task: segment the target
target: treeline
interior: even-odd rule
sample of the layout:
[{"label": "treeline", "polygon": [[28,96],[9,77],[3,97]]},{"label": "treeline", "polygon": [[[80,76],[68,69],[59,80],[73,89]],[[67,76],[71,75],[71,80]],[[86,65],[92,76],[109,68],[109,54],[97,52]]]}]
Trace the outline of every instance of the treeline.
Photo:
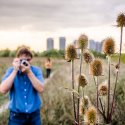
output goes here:
[{"label": "treeline", "polygon": [[[37,52],[33,51],[32,52],[35,58],[36,57],[59,57],[57,58],[61,57],[59,58],[64,58],[65,52],[64,50],[59,50],[54,49],[50,50],[41,52]],[[17,50],[3,49],[5,50],[0,50],[0,57],[15,57],[16,55]],[[98,57],[105,58],[105,54],[103,54],[99,52],[95,51],[91,51],[95,57]]]},{"label": "treeline", "polygon": [[[47,57],[60,58],[64,58],[65,52],[64,50],[58,50],[55,49],[46,51],[41,52],[37,52],[33,51],[32,52],[35,58],[36,57]],[[0,50],[0,57],[15,57],[16,55],[17,50],[13,50],[5,49],[4,50]],[[99,52],[93,51],[91,51],[95,57],[98,57],[105,58],[105,55]]]},{"label": "treeline", "polygon": [[[59,57],[57,58],[61,57],[59,58],[64,58],[64,50],[58,50],[54,49],[52,50],[40,52],[38,52],[32,51],[32,52],[35,58],[36,57]],[[5,49],[4,50],[0,50],[0,57],[15,57],[16,55],[17,50],[13,50]]]}]

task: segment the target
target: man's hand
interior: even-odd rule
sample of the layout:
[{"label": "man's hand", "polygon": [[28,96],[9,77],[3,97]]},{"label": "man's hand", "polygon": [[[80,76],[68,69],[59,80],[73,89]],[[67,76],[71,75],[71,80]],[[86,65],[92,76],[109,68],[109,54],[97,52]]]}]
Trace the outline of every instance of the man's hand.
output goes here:
[{"label": "man's hand", "polygon": [[13,61],[12,66],[13,64],[14,70],[18,71],[20,66],[20,59],[19,58],[15,58]]}]

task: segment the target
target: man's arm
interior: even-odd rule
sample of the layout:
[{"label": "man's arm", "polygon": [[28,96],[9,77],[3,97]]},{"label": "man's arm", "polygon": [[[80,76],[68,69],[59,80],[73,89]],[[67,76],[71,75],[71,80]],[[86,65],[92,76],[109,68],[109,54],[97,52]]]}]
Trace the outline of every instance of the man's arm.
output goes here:
[{"label": "man's arm", "polygon": [[30,69],[27,74],[33,86],[37,91],[41,93],[42,91],[43,93],[44,88],[40,80],[38,79],[37,78]]},{"label": "man's arm", "polygon": [[0,85],[0,92],[4,94],[8,92],[11,88],[13,84],[14,79],[17,73],[17,70],[13,70],[9,77],[3,81]]},{"label": "man's arm", "polygon": [[7,71],[7,74],[5,74],[5,78],[4,79],[0,85],[0,92],[4,94],[8,92],[11,88],[13,84],[14,80],[15,77],[19,69],[20,64],[20,60],[17,58],[15,58],[13,62],[13,65],[14,69],[10,71],[11,70]]}]

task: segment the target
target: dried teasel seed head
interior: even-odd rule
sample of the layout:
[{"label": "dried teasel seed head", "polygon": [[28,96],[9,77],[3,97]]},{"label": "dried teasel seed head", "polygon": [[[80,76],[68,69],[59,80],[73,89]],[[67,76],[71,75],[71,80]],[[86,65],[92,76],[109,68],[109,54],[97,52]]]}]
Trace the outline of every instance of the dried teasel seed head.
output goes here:
[{"label": "dried teasel seed head", "polygon": [[106,96],[108,92],[108,85],[104,83],[103,83],[99,85],[99,89],[98,92],[99,90],[99,95],[102,96]]},{"label": "dried teasel seed head", "polygon": [[79,37],[77,42],[79,43],[77,43],[79,48],[82,50],[87,48],[88,44],[88,38],[85,34],[81,34],[83,35],[79,35],[81,36]]},{"label": "dried teasel seed head", "polygon": [[110,55],[115,53],[115,42],[112,38],[108,37],[110,38],[106,38],[104,41],[103,46],[103,51],[106,55],[110,56]]},{"label": "dried teasel seed head", "polygon": [[84,75],[80,75],[78,78],[78,82],[80,86],[84,88],[88,83],[88,82],[85,76]]},{"label": "dried teasel seed head", "polygon": [[116,23],[117,21],[117,26],[120,27],[125,27],[125,14],[124,13],[120,13],[117,18]]},{"label": "dried teasel seed head", "polygon": [[84,96],[83,101],[84,105],[87,107],[88,107],[90,102],[88,96]]},{"label": "dried teasel seed head", "polygon": [[80,105],[80,109],[79,107],[80,111],[79,110],[80,115],[84,115],[85,114],[85,110],[86,110],[84,106],[85,105]]},{"label": "dried teasel seed head", "polygon": [[65,55],[65,59],[68,61],[73,60],[77,58],[77,53],[75,48],[74,45],[71,44],[67,46],[69,47],[66,48]]},{"label": "dried teasel seed head", "polygon": [[95,108],[96,107],[90,107],[87,112],[86,115],[87,123],[91,124],[91,123],[95,124],[97,119],[97,112]]},{"label": "dried teasel seed head", "polygon": [[98,76],[102,75],[102,61],[99,59],[97,58],[93,60],[90,65],[90,71],[93,76]]},{"label": "dried teasel seed head", "polygon": [[84,97],[80,99],[80,105],[85,105],[83,106],[87,108],[89,106],[90,102],[89,98],[87,97],[89,96],[84,96]]},{"label": "dried teasel seed head", "polygon": [[85,51],[83,54],[84,59],[86,63],[91,63],[92,62],[94,58],[93,54],[88,51]]}]

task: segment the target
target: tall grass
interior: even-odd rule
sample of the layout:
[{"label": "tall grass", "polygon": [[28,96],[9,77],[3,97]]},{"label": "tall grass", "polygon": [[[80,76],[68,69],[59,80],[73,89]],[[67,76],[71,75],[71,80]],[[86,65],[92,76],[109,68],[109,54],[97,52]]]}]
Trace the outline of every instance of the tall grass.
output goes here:
[{"label": "tall grass", "polygon": [[[73,115],[72,110],[73,110],[71,98],[71,93],[65,89],[71,87],[71,78],[69,74],[71,73],[70,64],[65,62],[65,60],[60,60],[56,59],[51,61],[53,61],[53,70],[57,72],[49,79],[45,85],[45,90],[43,94],[41,94],[43,101],[43,106],[41,109],[41,117],[43,121],[43,125],[72,125],[73,121]],[[113,116],[113,123],[115,123],[118,125],[123,125],[124,121],[124,111],[122,107],[124,107],[125,103],[125,100],[123,92],[124,92],[124,86],[123,86],[125,83],[124,75],[125,69],[125,64],[122,64],[121,67],[119,76],[119,80],[118,84],[119,86],[116,93],[116,97],[119,97],[117,103],[117,107],[114,115]],[[89,73],[90,72],[86,70],[85,74],[88,80],[88,84],[85,89],[84,92],[85,95],[89,95],[90,99],[90,100],[94,105],[95,101],[96,93],[95,94],[96,88],[93,79]],[[1,66],[6,67],[2,69],[0,77],[2,77],[7,67],[11,65],[11,62],[13,58],[0,58],[0,60]],[[100,77],[100,83],[101,83],[106,79],[107,71],[108,71],[107,62],[106,60],[103,60],[103,68],[105,69],[103,73],[103,77]],[[33,64],[37,65],[43,68],[44,68],[43,63],[44,65],[45,58],[34,58]],[[8,115],[6,112],[0,115],[0,125],[6,125],[8,119]],[[79,60],[76,60],[75,67],[75,80],[79,72]],[[115,77],[114,67],[115,66],[111,65],[111,74],[114,76],[111,78],[111,82],[113,82]],[[83,63],[83,69],[87,68],[86,67],[86,65],[87,64]],[[2,99],[2,103],[4,100],[4,95],[1,95]],[[111,88],[111,93],[113,92]],[[8,63],[5,65],[3,64]],[[113,88],[113,86],[110,87]],[[74,85],[77,86],[76,84]],[[75,82],[76,83],[76,79]],[[120,86],[120,90],[119,88]]]}]

